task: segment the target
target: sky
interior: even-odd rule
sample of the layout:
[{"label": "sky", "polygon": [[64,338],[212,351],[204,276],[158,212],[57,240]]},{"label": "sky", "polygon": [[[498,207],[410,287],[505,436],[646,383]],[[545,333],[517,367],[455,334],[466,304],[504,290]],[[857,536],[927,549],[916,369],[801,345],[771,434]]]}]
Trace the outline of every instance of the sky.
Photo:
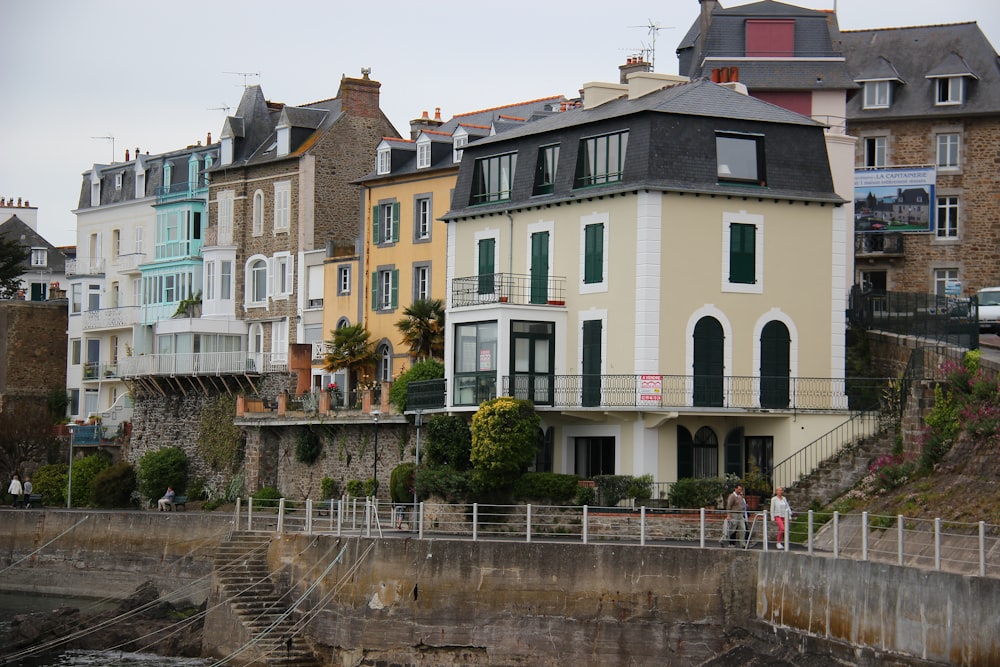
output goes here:
[{"label": "sky", "polygon": [[[699,0],[667,0],[618,3],[605,0],[514,0],[484,4],[448,0],[426,3],[398,0],[359,3],[340,0],[297,0],[288,4],[259,0],[172,0],[168,3],[119,0],[0,0],[0,197],[26,200],[38,209],[38,231],[54,245],[76,245],[75,216],[83,175],[95,163],[123,162],[125,150],[160,153],[206,141],[208,133],[217,141],[227,112],[235,112],[245,83],[260,84],[266,99],[296,105],[336,97],[341,76],[360,77],[362,68],[371,68],[371,78],[381,82],[381,107],[398,132],[408,137],[409,121],[440,106],[442,117],[554,95],[576,97],[584,81],[618,81],[618,66],[645,49],[652,49],[655,72],[677,73],[676,47],[699,14]],[[815,9],[836,9],[842,30],[976,21],[994,46],[1000,45],[1000,1],[987,0],[798,0],[788,3]],[[741,0],[721,0],[725,8],[746,4]]]}]

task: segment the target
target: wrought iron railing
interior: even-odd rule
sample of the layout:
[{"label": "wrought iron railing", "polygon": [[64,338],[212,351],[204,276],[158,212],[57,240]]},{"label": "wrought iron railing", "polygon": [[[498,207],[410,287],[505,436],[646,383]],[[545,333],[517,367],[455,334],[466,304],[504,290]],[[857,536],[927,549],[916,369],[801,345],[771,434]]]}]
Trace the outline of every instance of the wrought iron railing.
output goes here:
[{"label": "wrought iron railing", "polygon": [[406,408],[407,412],[414,410],[427,410],[444,408],[446,398],[446,381],[442,378],[430,380],[408,382],[407,388]]},{"label": "wrought iron railing", "polygon": [[531,275],[500,273],[494,273],[453,279],[451,284],[453,308],[486,304],[505,303],[521,305],[540,305],[565,306],[565,277],[551,276],[536,277]]},{"label": "wrought iron railing", "polygon": [[885,255],[904,255],[904,235],[900,233],[874,232],[861,232],[855,234],[855,255],[864,255],[878,254]]},{"label": "wrought iron railing", "polygon": [[865,290],[856,284],[851,292],[849,317],[852,325],[859,328],[883,331],[946,343],[967,349],[979,349],[978,309],[974,298],[872,290]]}]

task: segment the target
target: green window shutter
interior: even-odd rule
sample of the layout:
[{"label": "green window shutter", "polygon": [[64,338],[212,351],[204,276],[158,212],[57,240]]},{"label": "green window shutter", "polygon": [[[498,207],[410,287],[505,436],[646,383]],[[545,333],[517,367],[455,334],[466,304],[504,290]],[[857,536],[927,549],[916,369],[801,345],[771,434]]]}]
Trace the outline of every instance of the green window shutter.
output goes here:
[{"label": "green window shutter", "polygon": [[379,294],[380,272],[372,272],[372,311],[379,311]]},{"label": "green window shutter", "polygon": [[602,361],[601,348],[601,341],[603,324],[601,320],[585,320],[583,324],[582,339],[582,405],[589,407],[600,405],[601,399],[601,365]]},{"label": "green window shutter", "polygon": [[729,282],[736,283],[754,284],[756,282],[755,275],[755,245],[756,226],[747,224],[730,224],[730,273]]},{"label": "green window shutter", "polygon": [[548,268],[549,232],[538,232],[531,235],[530,297],[530,304],[545,304],[548,298]]},{"label": "green window shutter", "polygon": [[391,272],[391,292],[390,301],[392,309],[396,309],[398,306],[399,270],[394,268]]},{"label": "green window shutter", "polygon": [[392,242],[399,242],[400,222],[400,202],[394,202],[392,206]]},{"label": "green window shutter", "polygon": [[495,267],[494,263],[495,255],[495,239],[480,239],[478,246],[478,273],[479,277],[478,294],[491,294],[494,290],[494,279]]},{"label": "green window shutter", "polygon": [[377,244],[381,243],[380,236],[380,207],[376,205],[372,210],[372,240],[373,244]]},{"label": "green window shutter", "polygon": [[588,284],[599,283],[603,281],[603,240],[604,224],[592,224],[585,227],[585,243],[584,282]]}]

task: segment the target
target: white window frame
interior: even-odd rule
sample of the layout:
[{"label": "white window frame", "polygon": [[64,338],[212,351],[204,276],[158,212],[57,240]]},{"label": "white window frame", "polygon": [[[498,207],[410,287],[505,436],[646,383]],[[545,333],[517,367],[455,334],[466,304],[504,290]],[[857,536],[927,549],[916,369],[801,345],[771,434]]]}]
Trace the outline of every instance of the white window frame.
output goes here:
[{"label": "white window frame", "polygon": [[221,260],[220,265],[220,300],[225,301],[232,300],[233,288],[233,264],[232,260]]},{"label": "white window frame", "polygon": [[351,267],[348,265],[338,267],[338,280],[337,284],[338,296],[343,295],[349,295],[351,292]]},{"label": "white window frame", "polygon": [[892,102],[891,95],[891,80],[864,81],[864,88],[863,109],[878,109],[889,108]]},{"label": "white window frame", "polygon": [[285,181],[274,184],[274,230],[275,234],[288,231],[290,226],[290,203],[291,185],[290,181]]},{"label": "white window frame", "polygon": [[959,196],[948,194],[936,196],[935,207],[935,218],[936,238],[943,241],[945,240],[954,241],[959,239],[960,215]]},{"label": "white window frame", "polygon": [[945,267],[943,268],[936,268],[933,270],[934,294],[938,296],[946,296],[946,287],[949,282],[959,280],[960,274],[959,269],[955,267]]},{"label": "white window frame", "polygon": [[425,138],[418,141],[416,145],[416,168],[419,169],[426,168],[431,166],[431,141]]},{"label": "white window frame", "polygon": [[218,191],[217,198],[217,202],[218,212],[217,214],[218,222],[217,244],[221,245],[232,245],[233,241],[233,223],[235,192],[231,190]]},{"label": "white window frame", "polygon": [[[738,212],[724,212],[722,222],[721,291],[729,293],[762,294],[764,290],[764,215],[750,214],[742,210]],[[752,225],[756,228],[755,235],[755,256],[754,283],[738,283],[730,282],[730,267],[731,247],[730,224],[739,224]]]},{"label": "white window frame", "polygon": [[[958,170],[961,166],[961,133],[957,132],[941,132],[936,135],[936,165],[939,170]],[[952,161],[952,152],[954,152],[954,158]]]},{"label": "white window frame", "polygon": [[[244,304],[245,308],[266,307],[267,303],[270,273],[270,263],[267,257],[260,255],[254,255],[247,259],[245,266],[245,299]],[[264,271],[263,281],[259,283],[257,272]],[[258,287],[263,290],[264,294],[258,294]]]},{"label": "white window frame", "polygon": [[379,148],[377,152],[377,156],[376,173],[380,175],[391,173],[391,149],[387,147]]},{"label": "white window frame", "polygon": [[279,320],[271,323],[271,352],[272,362],[280,364],[287,362],[289,333],[288,334],[289,323],[289,318],[282,318]]},{"label": "white window frame", "polygon": [[[868,167],[885,167],[887,164],[887,152],[888,138],[884,135],[862,137],[863,153],[863,166]],[[869,142],[874,142],[874,156],[869,149]],[[868,159],[873,156],[873,160]]]},{"label": "white window frame", "polygon": [[47,249],[43,247],[35,247],[31,248],[30,263],[31,267],[47,267]]},{"label": "white window frame", "polygon": [[216,292],[216,263],[213,261],[206,261],[204,264],[204,277],[203,281],[204,287],[204,299],[207,301],[214,301]]},{"label": "white window frame", "polygon": [[461,162],[464,151],[464,147],[468,145],[469,139],[467,132],[461,129],[461,133],[457,132],[453,136],[453,162],[457,163]]},{"label": "white window frame", "polygon": [[288,252],[279,252],[274,254],[271,264],[273,268],[272,274],[273,284],[271,291],[273,298],[277,300],[283,300],[288,298],[293,293],[294,277],[294,257]]},{"label": "white window frame", "polygon": [[72,283],[70,290],[70,314],[78,314],[82,312],[83,296],[83,287],[81,283]]},{"label": "white window frame", "polygon": [[115,174],[115,188],[118,192],[122,189],[123,179],[123,172],[118,172],[120,173]]},{"label": "white window frame", "polygon": [[393,234],[394,228],[394,219],[393,214],[395,202],[384,203],[379,205],[379,224],[381,244],[390,243],[396,241]]},{"label": "white window frame", "polygon": [[[579,294],[603,293],[608,291],[609,267],[609,227],[609,213],[594,213],[589,215],[582,216],[580,220],[580,230],[579,241],[580,245],[579,260]],[[586,231],[589,225],[603,224],[603,233],[602,282],[584,283],[585,269]]]},{"label": "white window frame", "polygon": [[140,255],[144,254],[143,251],[143,227],[134,227],[134,252]]},{"label": "white window frame", "polygon": [[392,298],[393,284],[392,280],[394,272],[390,269],[378,271],[377,275],[378,283],[378,298],[377,311],[384,311],[392,309]]},{"label": "white window frame", "polygon": [[430,196],[417,196],[415,203],[415,214],[416,218],[415,231],[415,240],[428,240],[431,236],[432,200]]},{"label": "white window frame", "polygon": [[252,210],[252,236],[259,236],[263,234],[263,220],[264,198],[263,191],[258,189],[254,192]]},{"label": "white window frame", "polygon": [[431,266],[428,264],[420,264],[414,267],[413,274],[413,295],[414,301],[421,300],[426,300],[431,298]]},{"label": "white window frame", "polygon": [[[959,105],[964,102],[964,94],[965,84],[964,77],[960,76],[953,76],[949,77],[941,77],[937,78],[935,86],[935,106],[942,106]],[[942,100],[942,93],[946,94],[946,98]]]}]

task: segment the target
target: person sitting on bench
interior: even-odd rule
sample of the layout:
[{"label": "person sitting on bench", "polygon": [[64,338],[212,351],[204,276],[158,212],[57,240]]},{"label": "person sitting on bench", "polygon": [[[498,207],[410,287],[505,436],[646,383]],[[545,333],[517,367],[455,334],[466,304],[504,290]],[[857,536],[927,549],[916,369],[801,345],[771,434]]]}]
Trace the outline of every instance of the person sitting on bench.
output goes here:
[{"label": "person sitting on bench", "polygon": [[173,486],[168,486],[166,493],[162,498],[158,500],[158,507],[159,511],[163,511],[172,510],[176,494],[172,487]]}]

